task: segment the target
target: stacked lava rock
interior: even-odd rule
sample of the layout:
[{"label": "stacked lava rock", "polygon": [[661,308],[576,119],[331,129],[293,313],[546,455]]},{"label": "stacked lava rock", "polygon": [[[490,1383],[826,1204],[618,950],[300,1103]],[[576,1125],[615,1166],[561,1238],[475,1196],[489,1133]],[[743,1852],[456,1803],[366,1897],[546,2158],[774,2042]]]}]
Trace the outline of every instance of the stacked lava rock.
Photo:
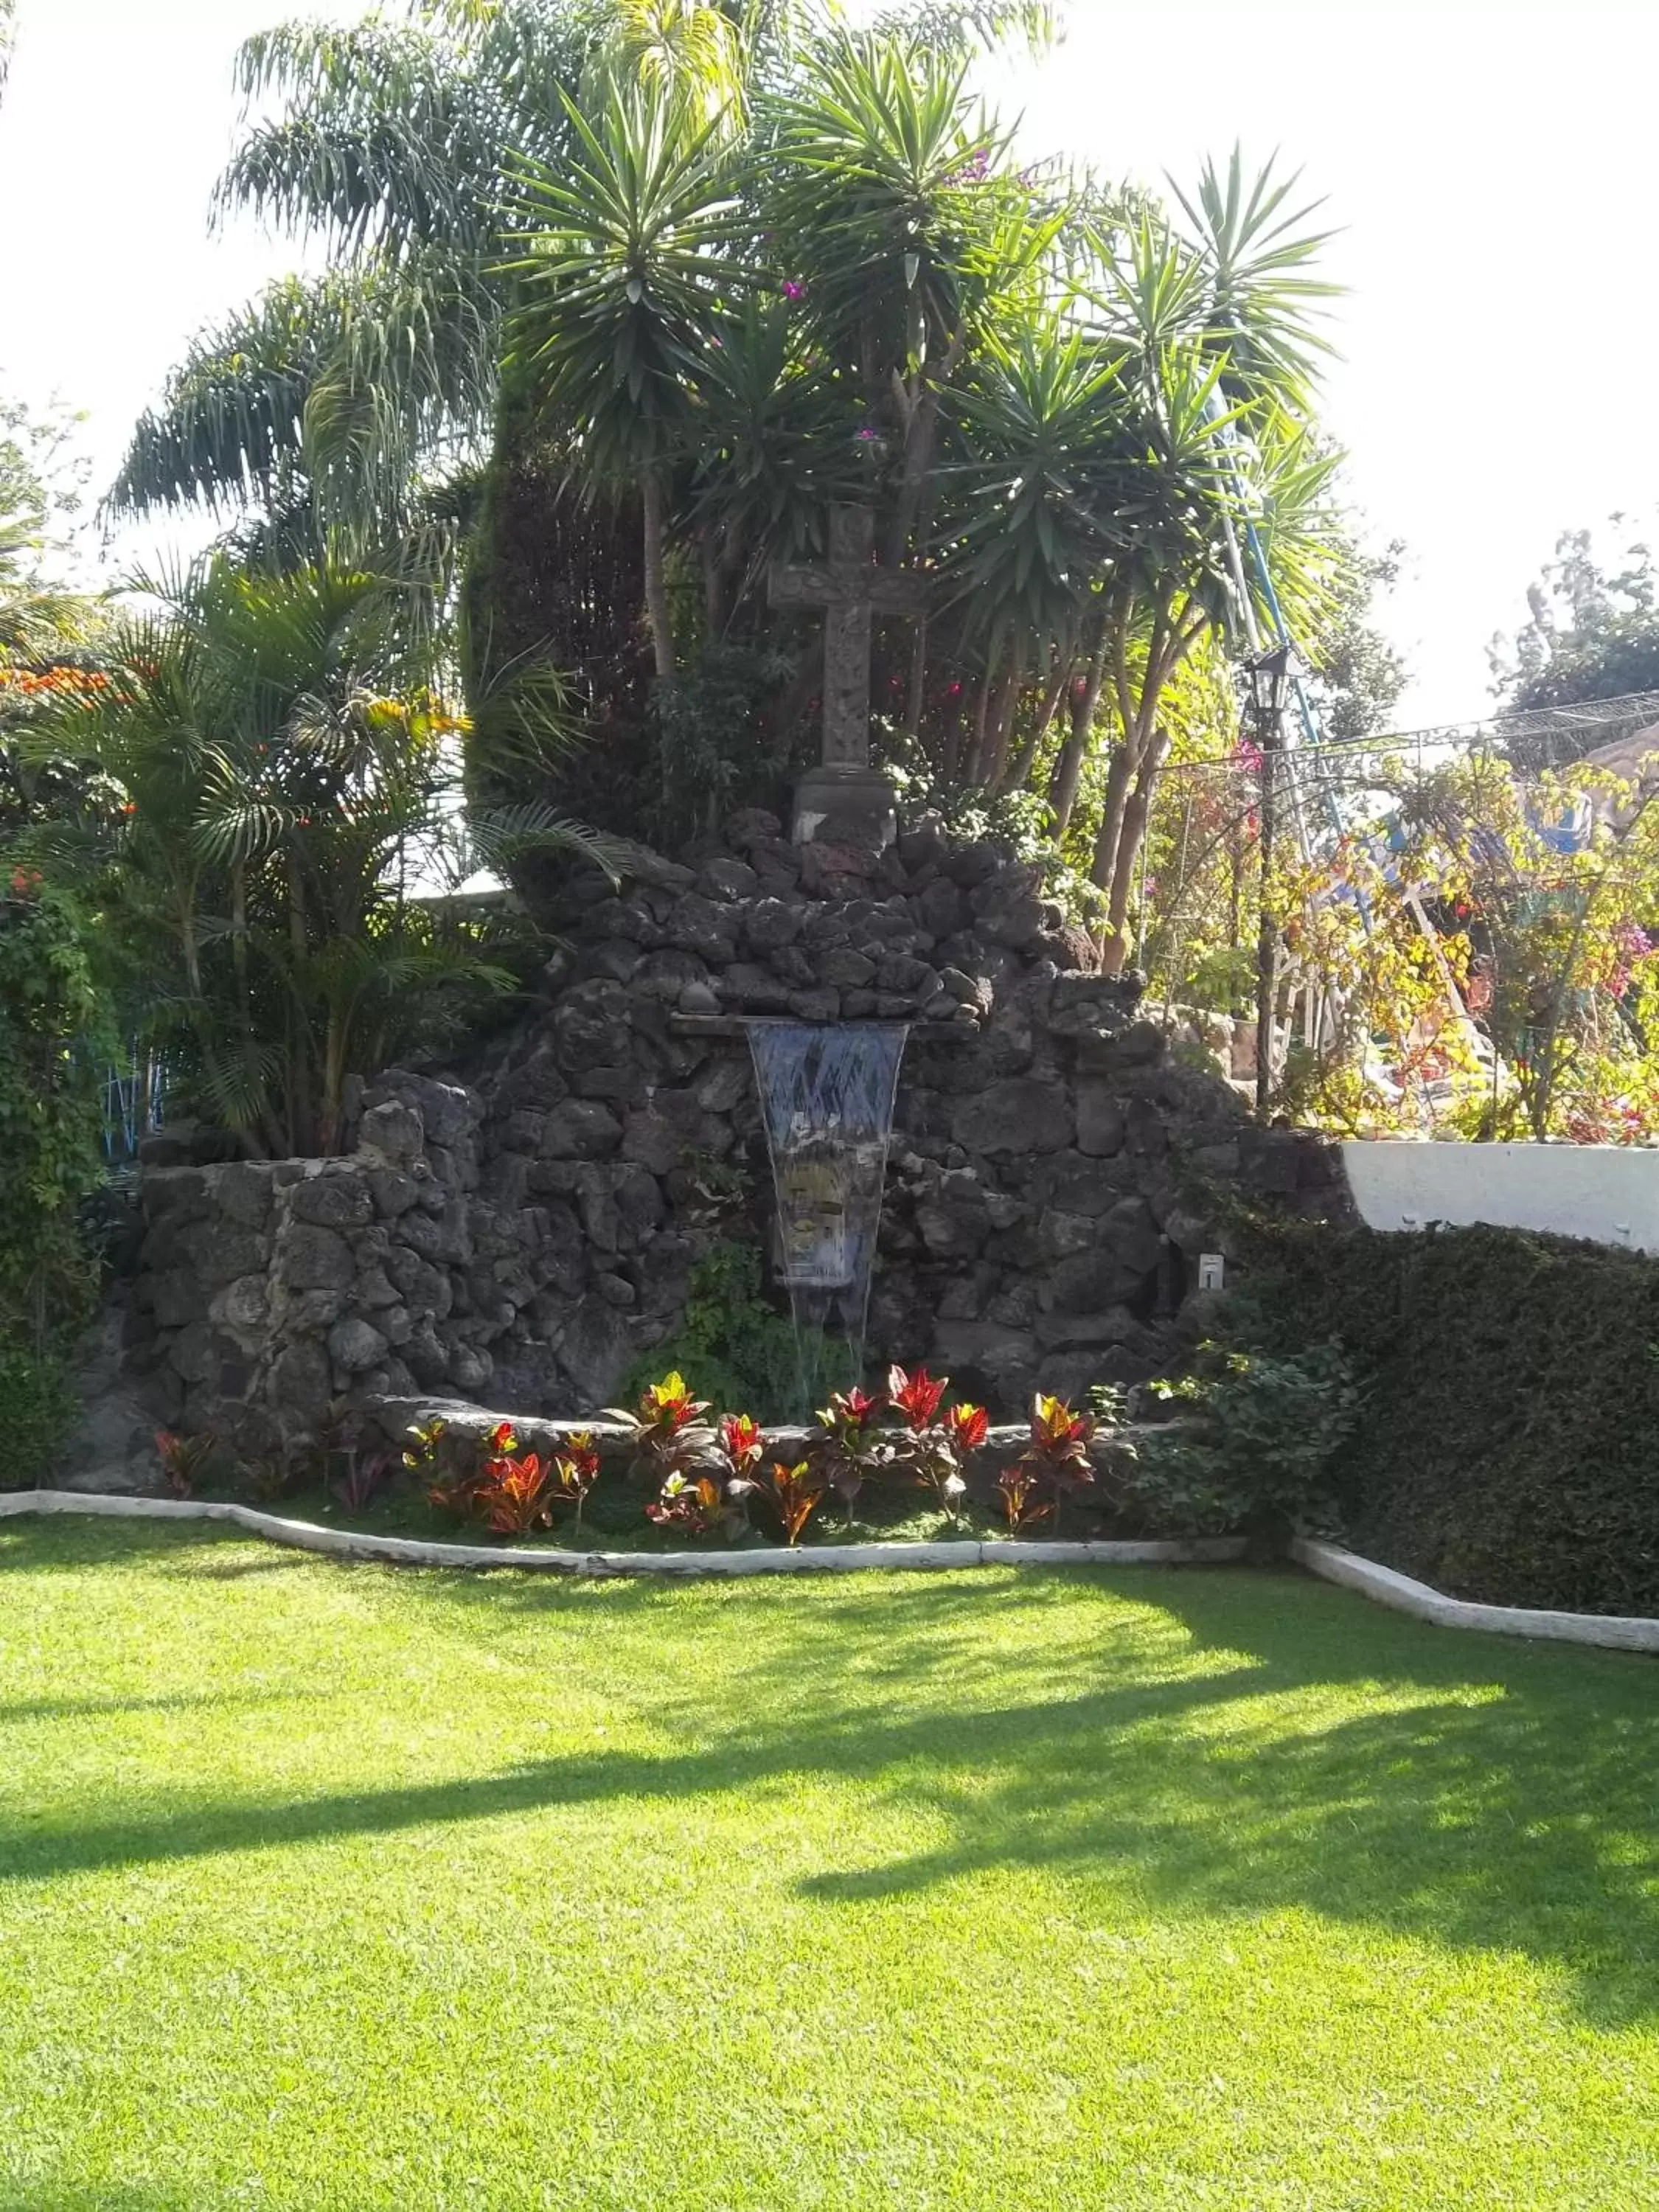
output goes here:
[{"label": "stacked lava rock", "polygon": [[1038,1387],[1076,1396],[1095,1380],[1134,1381],[1168,1364],[1190,1330],[1198,1254],[1227,1246],[1195,1191],[1230,1182],[1310,1213],[1340,1211],[1340,1182],[1327,1149],[1294,1131],[1259,1129],[1214,1062],[1172,1054],[1167,1032],[1139,1016],[1140,978],[1102,975],[1092,941],[1042,895],[1041,872],[986,842],[956,843],[926,821],[879,858],[787,841],[775,817],[751,811],[733,819],[720,846],[673,860],[639,851],[618,885],[595,873],[568,884],[543,1003],[517,1031],[459,1074],[388,1070],[359,1102],[362,1151],[343,1161],[261,1168],[257,1206],[246,1177],[195,1167],[149,1179],[155,1255],[167,1279],[138,1293],[138,1353],[159,1412],[198,1425],[313,1427],[335,1401],[446,1395],[524,1413],[580,1414],[611,1401],[629,1369],[674,1340],[698,1263],[717,1245],[750,1244],[770,1267],[772,1191],[744,1024],[755,1018],[908,1024],[871,1317],[871,1363],[927,1361],[1009,1415]]}]

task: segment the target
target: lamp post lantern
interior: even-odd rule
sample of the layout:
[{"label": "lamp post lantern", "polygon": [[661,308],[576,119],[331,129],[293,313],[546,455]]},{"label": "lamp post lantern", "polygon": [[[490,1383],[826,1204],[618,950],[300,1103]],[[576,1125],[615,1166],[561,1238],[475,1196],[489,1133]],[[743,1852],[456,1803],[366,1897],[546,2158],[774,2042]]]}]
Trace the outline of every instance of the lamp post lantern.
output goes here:
[{"label": "lamp post lantern", "polygon": [[1261,758],[1260,856],[1261,860],[1261,902],[1256,964],[1256,1052],[1255,1103],[1258,1117],[1266,1120],[1271,1088],[1277,957],[1277,933],[1270,902],[1277,813],[1276,766],[1285,711],[1291,684],[1291,653],[1288,642],[1283,642],[1251,659],[1247,667],[1249,702]]}]

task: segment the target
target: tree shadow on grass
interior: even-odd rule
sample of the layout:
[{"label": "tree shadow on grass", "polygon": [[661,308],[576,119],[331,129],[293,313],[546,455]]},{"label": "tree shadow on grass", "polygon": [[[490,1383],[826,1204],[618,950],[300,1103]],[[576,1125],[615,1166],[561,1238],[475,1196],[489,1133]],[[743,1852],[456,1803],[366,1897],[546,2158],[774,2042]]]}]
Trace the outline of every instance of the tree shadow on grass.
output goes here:
[{"label": "tree shadow on grass", "polygon": [[[166,1813],[0,1829],[0,1878],[21,1879],[640,1798],[684,1803],[697,1795],[787,1791],[795,1777],[839,1777],[940,1824],[945,1838],[927,1851],[803,1877],[805,1894],[847,1908],[975,1876],[1042,1869],[1096,1894],[1096,1909],[1254,1916],[1291,1907],[1455,1947],[1513,1951],[1562,1972],[1596,2025],[1626,2026],[1659,2016],[1658,1674],[1650,1660],[1437,1632],[1289,1573],[1054,1573],[817,1584],[810,1607],[787,1585],[707,1593],[691,1603],[732,1608],[731,1649],[705,1629],[705,1644],[730,1670],[715,1683],[664,1670],[619,1691],[685,1746],[660,1754],[597,1751],[514,1765],[480,1778],[295,1799],[181,1797]],[[556,1626],[599,1605],[684,1625],[689,1593],[647,1586],[597,1588],[428,1577],[419,1586],[435,1621],[487,1632],[515,1615]],[[1017,1632],[1017,1657],[987,1647],[990,1625]],[[878,1826],[854,1811],[847,1822],[849,1853]],[[1150,1617],[1159,1634],[1137,1644],[1123,1623]],[[1050,1607],[1069,1638],[1044,1643]]]},{"label": "tree shadow on grass", "polygon": [[272,1571],[295,1565],[299,1553],[276,1552],[233,1527],[192,1521],[178,1522],[72,1516],[27,1516],[0,1521],[0,1571],[40,1572],[44,1571],[86,1568],[154,1574],[159,1569],[227,1571],[234,1559],[244,1571]]},{"label": "tree shadow on grass", "polygon": [[253,1709],[301,1700],[319,1701],[331,1693],[324,1692],[220,1690],[149,1696],[40,1698],[0,1700],[0,1731],[11,1723],[198,1711]]}]

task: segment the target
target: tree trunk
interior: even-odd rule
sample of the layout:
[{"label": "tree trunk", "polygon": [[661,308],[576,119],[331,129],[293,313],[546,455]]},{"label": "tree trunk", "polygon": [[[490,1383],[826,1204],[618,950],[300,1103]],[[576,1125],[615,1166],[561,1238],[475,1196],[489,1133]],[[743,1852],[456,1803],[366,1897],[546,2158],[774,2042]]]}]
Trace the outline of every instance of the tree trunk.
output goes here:
[{"label": "tree trunk", "polygon": [[1126,732],[1113,754],[1109,769],[1103,799],[1102,820],[1097,837],[1091,870],[1091,881],[1103,891],[1109,891],[1115,879],[1118,851],[1128,796],[1138,764],[1138,748],[1132,732]]},{"label": "tree trunk", "polygon": [[923,388],[909,408],[899,490],[883,550],[884,566],[902,566],[921,520],[934,476],[933,461],[942,392],[962,360],[966,339],[960,332],[951,340],[935,373],[927,376]]},{"label": "tree trunk", "polygon": [[958,781],[963,735],[961,691],[957,686],[956,695],[948,703],[948,719],[939,781],[947,787],[955,787]]},{"label": "tree trunk", "polygon": [[1006,770],[1000,789],[1019,790],[1025,786],[1040,749],[1053,723],[1071,674],[1071,662],[1065,661],[1054,678],[1033,726]]},{"label": "tree trunk", "polygon": [[995,715],[989,755],[984,762],[981,780],[988,795],[994,795],[1001,790],[1014,716],[1017,710],[1024,672],[1024,653],[1023,642],[1017,649],[1004,678]]},{"label": "tree trunk", "polygon": [[1159,732],[1149,741],[1142,766],[1125,804],[1115,859],[1109,899],[1104,964],[1108,973],[1120,973],[1127,963],[1128,945],[1124,925],[1133,890],[1134,872],[1145,837],[1152,791],[1167,741]]},{"label": "tree trunk", "polygon": [[713,530],[707,530],[703,534],[700,549],[703,579],[705,635],[709,641],[717,636],[723,627],[724,617],[723,563],[716,549]]},{"label": "tree trunk", "polygon": [[1052,833],[1057,844],[1064,836],[1069,826],[1105,674],[1109,649],[1107,619],[1103,611],[1099,619],[1097,635],[1082,690],[1073,696],[1070,728],[1055,767],[1049,793],[1053,818]]},{"label": "tree trunk", "polygon": [[308,1156],[314,1150],[313,1098],[310,1059],[313,1043],[301,995],[308,950],[308,926],[303,881],[297,855],[291,849],[285,858],[289,894],[290,955],[294,967],[290,994],[291,1045],[289,1057],[289,1148],[295,1156]]},{"label": "tree trunk", "polygon": [[665,572],[664,511],[661,483],[654,471],[647,471],[642,481],[644,586],[647,617],[652,636],[657,678],[668,680],[677,672]]},{"label": "tree trunk", "polygon": [[980,781],[986,751],[988,724],[991,696],[994,681],[996,654],[993,649],[988,654],[977,698],[972,740],[963,770],[963,783],[971,787]]},{"label": "tree trunk", "polygon": [[928,640],[928,625],[925,616],[915,622],[905,725],[907,735],[914,741],[918,738],[924,709]]}]

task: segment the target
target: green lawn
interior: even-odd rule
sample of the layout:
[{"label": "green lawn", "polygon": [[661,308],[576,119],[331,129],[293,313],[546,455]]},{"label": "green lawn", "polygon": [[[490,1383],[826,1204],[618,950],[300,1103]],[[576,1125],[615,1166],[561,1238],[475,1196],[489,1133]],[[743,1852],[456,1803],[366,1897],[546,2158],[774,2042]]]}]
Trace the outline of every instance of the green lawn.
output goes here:
[{"label": "green lawn", "polygon": [[1425,2208],[1550,2212],[1659,2206],[1659,1668],[1650,1660],[1443,1634],[1296,1576],[1235,1571],[985,1571],[663,1588],[339,1567],[189,1529],[30,1521],[0,1528],[0,2205],[138,2212],[250,2207],[876,2212]]}]

